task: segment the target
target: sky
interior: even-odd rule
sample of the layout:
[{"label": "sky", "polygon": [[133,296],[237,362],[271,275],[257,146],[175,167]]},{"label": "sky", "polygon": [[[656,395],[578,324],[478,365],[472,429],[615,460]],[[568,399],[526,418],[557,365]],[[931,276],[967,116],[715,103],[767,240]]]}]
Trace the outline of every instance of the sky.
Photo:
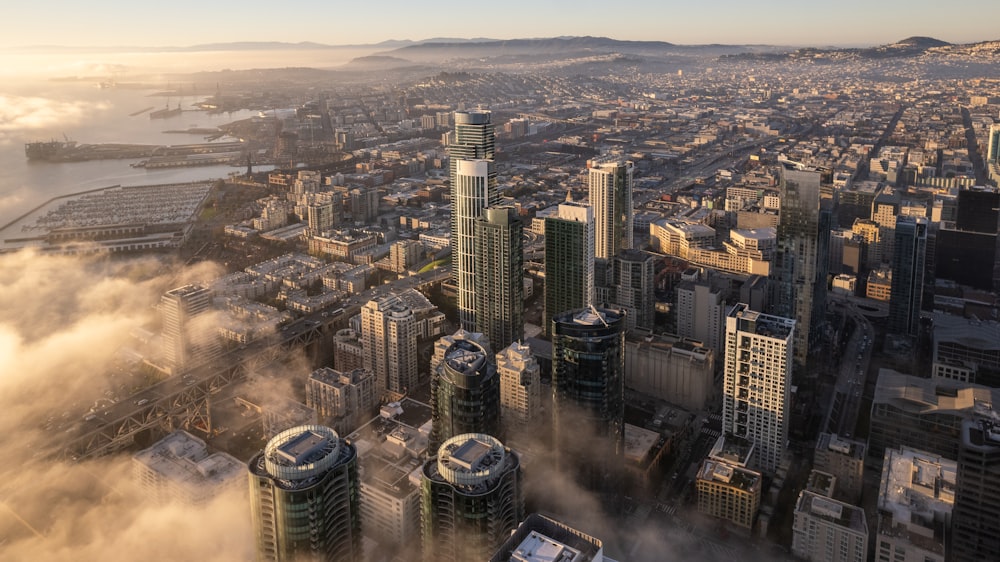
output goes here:
[{"label": "sky", "polygon": [[117,46],[185,46],[217,42],[250,41],[314,42],[337,45],[377,43],[389,39],[418,40],[437,37],[487,37],[499,39],[591,35],[617,39],[658,40],[681,44],[760,44],[810,46],[855,46],[885,44],[911,36],[929,36],[955,43],[1000,39],[1000,3],[983,0],[954,0],[944,3],[928,0],[841,0],[837,2],[807,3],[800,0],[704,0],[630,0],[615,3],[591,0],[568,2],[516,0],[471,3],[452,0],[383,0],[373,3],[337,0],[233,1],[177,0],[153,3],[130,0],[91,0],[84,2],[37,0],[28,2],[12,2],[4,8],[5,27],[0,35],[0,50],[35,45],[98,47]]}]

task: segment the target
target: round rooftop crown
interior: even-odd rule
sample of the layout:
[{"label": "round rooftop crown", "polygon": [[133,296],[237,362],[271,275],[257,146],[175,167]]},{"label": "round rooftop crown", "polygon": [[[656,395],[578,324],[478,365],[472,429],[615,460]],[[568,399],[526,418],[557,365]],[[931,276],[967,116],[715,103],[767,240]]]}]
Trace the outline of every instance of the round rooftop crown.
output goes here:
[{"label": "round rooftop crown", "polygon": [[488,358],[485,349],[477,343],[470,340],[456,340],[445,352],[445,361],[448,366],[457,372],[467,375],[473,375],[478,373]]},{"label": "round rooftop crown", "polygon": [[301,425],[282,431],[270,440],[265,447],[264,452],[265,469],[272,477],[289,480],[303,480],[323,473],[336,463],[339,457],[342,442],[336,432],[330,428],[318,425]]},{"label": "round rooftop crown", "polygon": [[437,470],[445,480],[452,484],[462,486],[474,486],[489,481],[504,470],[507,453],[502,443],[493,436],[479,433],[466,433],[448,439],[438,448]]}]

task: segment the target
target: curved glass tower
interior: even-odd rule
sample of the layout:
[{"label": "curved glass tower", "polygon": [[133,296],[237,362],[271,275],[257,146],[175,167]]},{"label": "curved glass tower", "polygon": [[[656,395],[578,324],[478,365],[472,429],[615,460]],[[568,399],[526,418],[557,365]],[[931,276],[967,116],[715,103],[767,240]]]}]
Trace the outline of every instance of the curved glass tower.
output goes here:
[{"label": "curved glass tower", "polygon": [[354,446],[344,441],[330,428],[316,425],[304,425],[282,431],[269,441],[264,450],[253,457],[248,464],[251,505],[257,545],[257,560],[262,561],[291,561],[298,560],[346,561],[362,559],[360,523],[361,519],[357,454]]},{"label": "curved glass tower", "polygon": [[432,429],[429,444],[430,451],[455,435],[467,433],[483,433],[494,435],[499,434],[500,391],[499,378],[493,358],[485,348],[472,340],[462,339],[454,342],[447,350],[431,379]]},{"label": "curved glass tower", "polygon": [[519,457],[491,434],[469,433],[453,437],[442,444],[436,458],[429,459],[423,466],[421,482],[421,501],[423,552],[425,560],[487,560],[498,546],[504,542],[523,517],[524,505]]}]

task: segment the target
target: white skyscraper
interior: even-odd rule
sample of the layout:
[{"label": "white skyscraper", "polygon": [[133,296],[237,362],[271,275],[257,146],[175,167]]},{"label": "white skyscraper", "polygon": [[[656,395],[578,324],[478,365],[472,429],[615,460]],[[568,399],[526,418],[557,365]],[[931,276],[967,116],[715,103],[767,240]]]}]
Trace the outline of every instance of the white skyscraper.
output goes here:
[{"label": "white skyscraper", "polygon": [[501,422],[507,427],[529,427],[541,418],[541,392],[540,367],[529,347],[518,342],[514,342],[496,355],[497,368],[500,376],[500,388]]},{"label": "white skyscraper", "polygon": [[452,206],[450,244],[452,255],[452,268],[458,290],[458,308],[461,327],[468,330],[476,329],[475,308],[475,224],[485,208],[500,203],[496,187],[497,174],[494,162],[495,144],[495,132],[489,111],[460,111],[455,113],[455,128],[448,138],[448,149],[450,157],[451,202]]},{"label": "white skyscraper", "polygon": [[418,325],[412,310],[396,295],[387,295],[368,302],[361,310],[365,369],[376,375],[376,394],[380,396],[387,390],[403,394],[417,385],[418,372],[417,353]]},{"label": "white skyscraper", "polygon": [[784,454],[788,433],[788,417],[790,413],[790,381],[793,353],[793,337],[796,325],[794,320],[753,311],[744,303],[736,305],[726,318],[723,419],[723,432],[752,441],[755,445],[756,466],[760,471],[774,474]]},{"label": "white skyscraper", "polygon": [[632,197],[633,165],[632,161],[607,161],[595,163],[589,170],[589,202],[593,208],[595,225],[595,258],[611,259],[622,250],[633,248],[633,218]]},{"label": "white skyscraper", "polygon": [[167,366],[174,375],[211,360],[221,353],[221,345],[215,318],[211,315],[213,290],[197,285],[187,285],[166,292],[161,298],[159,308],[162,321],[162,337],[164,358]]}]

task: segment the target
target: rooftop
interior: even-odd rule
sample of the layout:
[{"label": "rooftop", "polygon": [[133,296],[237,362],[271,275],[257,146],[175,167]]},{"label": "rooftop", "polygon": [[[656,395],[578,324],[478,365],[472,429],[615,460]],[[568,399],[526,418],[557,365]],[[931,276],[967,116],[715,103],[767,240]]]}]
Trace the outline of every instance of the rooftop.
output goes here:
[{"label": "rooftop", "polygon": [[760,492],[762,479],[759,473],[739,466],[716,460],[705,459],[697,475],[697,480],[719,482],[746,492],[756,493]]},{"label": "rooftop", "polygon": [[737,327],[740,331],[753,333],[767,337],[784,340],[789,339],[795,327],[795,320],[766,314],[750,310],[749,305],[741,303],[733,307],[728,316],[737,320]]},{"label": "rooftop", "polygon": [[868,534],[864,511],[860,508],[807,491],[801,491],[795,512],[808,513],[812,516],[832,523],[855,532]]},{"label": "rooftop", "polygon": [[181,429],[170,434],[148,448],[138,452],[133,457],[134,462],[140,463],[175,484],[190,489],[215,487],[233,479],[245,479],[245,465],[237,459],[226,453],[209,453],[205,442]]}]

